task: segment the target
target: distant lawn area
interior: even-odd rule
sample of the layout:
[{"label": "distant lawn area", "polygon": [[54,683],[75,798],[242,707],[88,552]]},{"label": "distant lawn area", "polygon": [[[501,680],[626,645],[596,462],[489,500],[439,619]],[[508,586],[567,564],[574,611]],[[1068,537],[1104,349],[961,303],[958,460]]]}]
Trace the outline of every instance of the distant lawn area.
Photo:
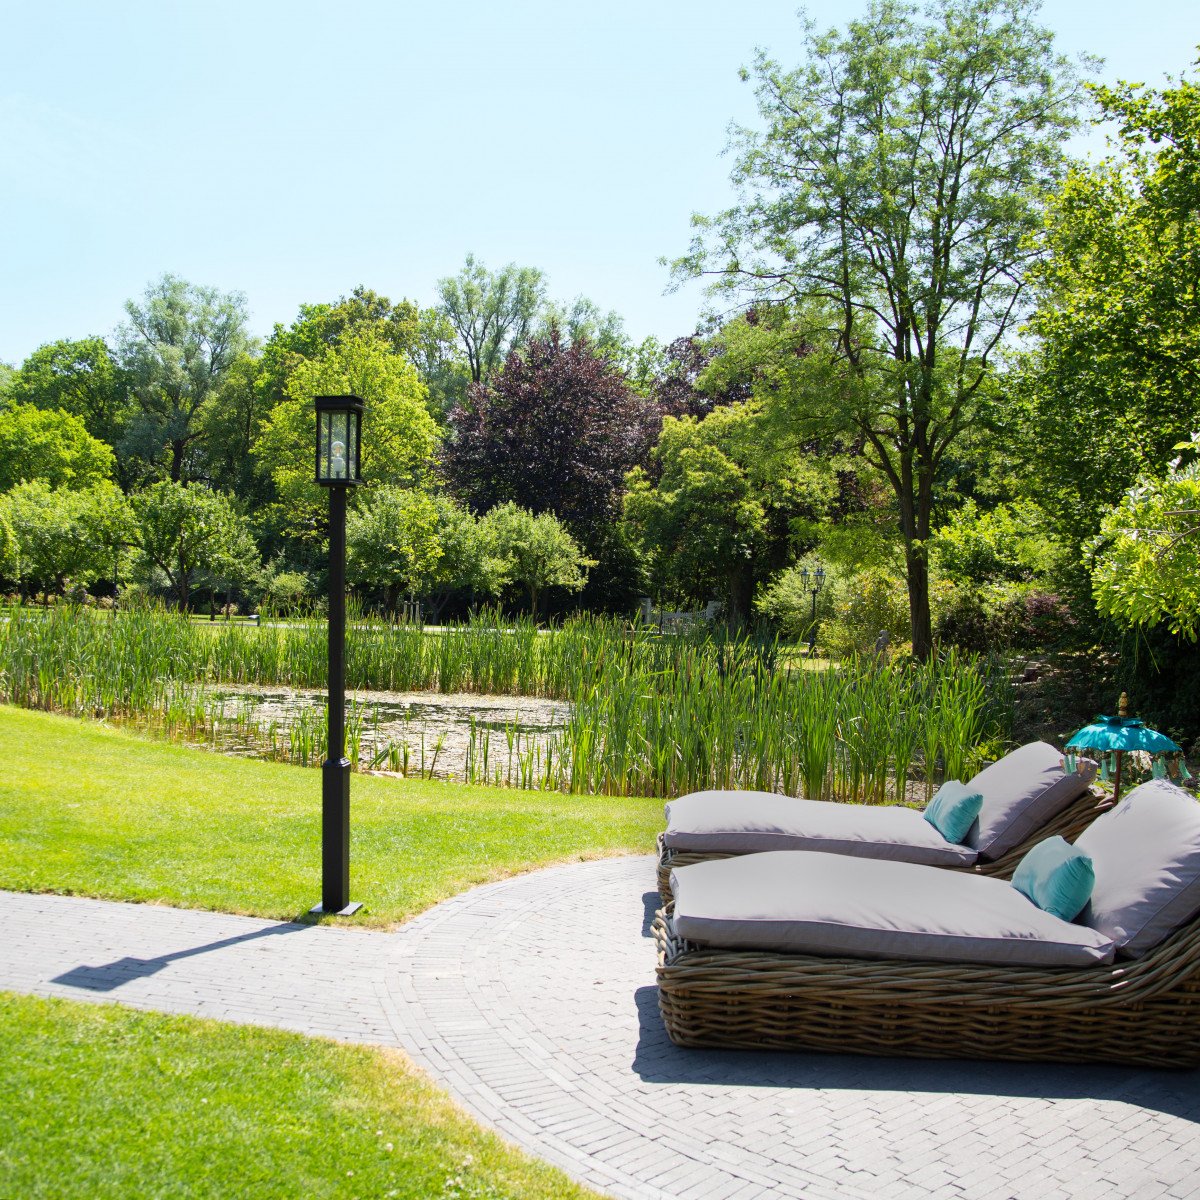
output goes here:
[{"label": "distant lawn area", "polygon": [[594,1195],[554,1169],[514,1150],[478,1126],[398,1054],[276,1031],[185,1017],[141,1013],[115,1006],[0,995],[0,1129],[0,1196],[25,1200],[229,1197],[258,1200],[292,1197],[308,1200],[480,1198],[522,1200],[583,1200]]},{"label": "distant lawn area", "polygon": [[[0,705],[0,888],[146,901],[281,919],[296,919],[320,898],[320,770],[243,760],[147,739],[84,721]],[[661,800],[561,794],[354,775],[351,787],[351,896],[365,905],[352,923],[380,927],[399,922],[473,885],[555,862],[616,854],[651,852],[663,819]]]}]

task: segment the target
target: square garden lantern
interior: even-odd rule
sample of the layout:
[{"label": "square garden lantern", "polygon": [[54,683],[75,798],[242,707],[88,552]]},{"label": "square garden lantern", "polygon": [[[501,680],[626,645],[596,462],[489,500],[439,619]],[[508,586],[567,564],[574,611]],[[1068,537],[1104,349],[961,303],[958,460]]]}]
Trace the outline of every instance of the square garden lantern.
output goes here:
[{"label": "square garden lantern", "polygon": [[316,460],[316,482],[322,486],[353,485],[361,483],[360,449],[361,445],[361,427],[364,404],[360,398],[347,395],[317,396],[315,402],[317,421]]}]

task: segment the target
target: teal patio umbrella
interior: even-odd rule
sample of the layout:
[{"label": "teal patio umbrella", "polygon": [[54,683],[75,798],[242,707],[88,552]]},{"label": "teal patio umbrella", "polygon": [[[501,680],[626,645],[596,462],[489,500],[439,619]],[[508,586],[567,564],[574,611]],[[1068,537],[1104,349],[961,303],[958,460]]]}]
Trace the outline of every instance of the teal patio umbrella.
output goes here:
[{"label": "teal patio umbrella", "polygon": [[1119,800],[1121,791],[1122,760],[1125,753],[1140,751],[1155,757],[1154,773],[1157,778],[1166,773],[1166,755],[1180,752],[1181,747],[1165,735],[1146,727],[1143,721],[1128,716],[1128,699],[1126,693],[1121,693],[1118,716],[1098,716],[1095,721],[1074,734],[1067,744],[1067,750],[1085,750],[1099,752],[1102,769],[1102,777],[1107,779],[1110,757],[1113,762],[1114,804]]}]

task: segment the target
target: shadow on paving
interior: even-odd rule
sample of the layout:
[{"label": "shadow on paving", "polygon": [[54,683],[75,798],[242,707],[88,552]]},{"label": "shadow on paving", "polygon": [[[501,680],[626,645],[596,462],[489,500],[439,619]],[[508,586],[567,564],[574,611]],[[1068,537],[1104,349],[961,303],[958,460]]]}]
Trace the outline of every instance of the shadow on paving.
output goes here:
[{"label": "shadow on paving", "polygon": [[54,978],[52,982],[93,992],[109,992],[135,980],[152,976],[174,962],[225,948],[240,943],[302,931],[314,926],[298,924],[283,924],[228,938],[149,959],[142,959],[127,956],[110,963],[97,966],[81,965]]},{"label": "shadow on paving", "polygon": [[[1014,1063],[973,1060],[892,1059],[852,1055],[842,1056],[811,1052],[687,1049],[671,1044],[659,1014],[657,987],[645,986],[634,992],[640,1031],[632,1069],[644,1082],[717,1086],[879,1091],[1059,1099],[1087,1099],[1130,1104],[1200,1123],[1200,1070],[1175,1071],[1121,1066]],[[650,937],[654,913],[662,904],[657,892],[644,893],[643,937]]]}]

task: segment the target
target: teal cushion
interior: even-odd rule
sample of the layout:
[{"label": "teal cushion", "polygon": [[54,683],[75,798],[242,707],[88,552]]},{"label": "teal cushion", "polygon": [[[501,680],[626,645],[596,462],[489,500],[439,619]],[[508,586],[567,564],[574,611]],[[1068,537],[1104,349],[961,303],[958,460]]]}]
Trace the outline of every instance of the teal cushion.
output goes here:
[{"label": "teal cushion", "polygon": [[924,816],[947,841],[953,843],[962,843],[979,815],[983,801],[982,793],[969,791],[962,782],[955,780],[944,783],[925,809]]},{"label": "teal cushion", "polygon": [[1059,836],[1054,836],[1037,844],[1022,858],[1013,876],[1012,885],[1041,909],[1066,921],[1072,921],[1081,912],[1091,896],[1095,879],[1092,859]]}]

